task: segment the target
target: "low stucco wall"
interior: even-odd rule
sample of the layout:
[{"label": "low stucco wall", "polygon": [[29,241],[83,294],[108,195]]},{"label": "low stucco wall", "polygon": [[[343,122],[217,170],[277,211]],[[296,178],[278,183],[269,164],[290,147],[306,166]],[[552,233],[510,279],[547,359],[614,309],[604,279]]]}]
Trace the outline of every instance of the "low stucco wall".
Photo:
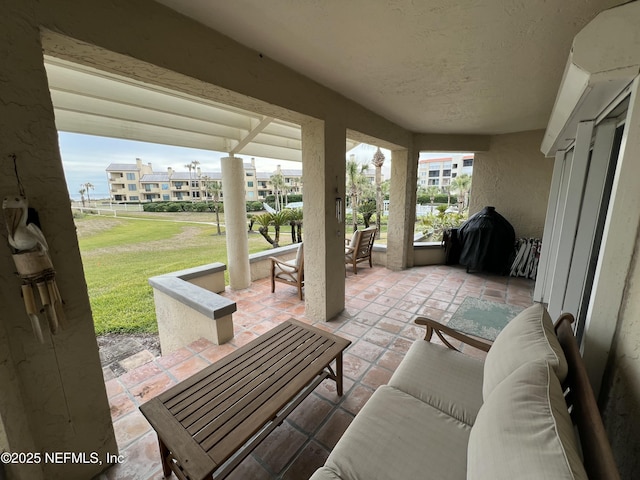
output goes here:
[{"label": "low stucco wall", "polygon": [[553,169],[553,159],[545,158],[540,151],[540,146],[544,133],[543,129],[533,131],[491,136],[490,151],[476,153],[474,160],[472,188],[470,199],[470,214],[476,213],[486,206],[492,206],[512,224],[518,237],[529,237],[542,238]]},{"label": "low stucco wall", "polygon": [[269,257],[275,257],[283,261],[289,261],[295,259],[297,252],[298,245],[296,244],[280,247],[253,254],[249,256],[251,276],[251,281],[255,281],[264,278],[270,277],[271,262]]},{"label": "low stucco wall", "polygon": [[220,263],[214,263],[150,278],[148,283],[153,287],[155,308],[162,353],[164,355],[179,349],[201,338],[205,338],[216,344],[222,344],[233,338],[233,328],[232,315],[236,310],[236,303],[217,294],[225,291],[224,273],[226,266]]}]

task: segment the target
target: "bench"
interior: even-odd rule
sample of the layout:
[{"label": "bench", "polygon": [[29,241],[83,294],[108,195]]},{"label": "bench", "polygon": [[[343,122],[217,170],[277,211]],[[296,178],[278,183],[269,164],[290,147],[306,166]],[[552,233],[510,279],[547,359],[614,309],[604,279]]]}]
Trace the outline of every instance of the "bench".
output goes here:
[{"label": "bench", "polygon": [[[350,341],[292,319],[290,319],[192,376],[141,406],[140,410],[157,433],[164,474],[167,478],[173,471],[179,479],[199,480],[206,478],[224,478],[272,431],[280,424],[293,409],[327,377],[336,382],[338,396],[343,394],[342,352],[350,345]],[[330,366],[335,360],[335,372]]]},{"label": "bench", "polygon": [[[571,325],[573,316],[563,314],[554,326],[544,306],[536,303],[510,321],[493,343],[470,337],[428,318],[417,318],[416,323],[427,327],[425,339],[415,341],[387,384],[378,388],[344,433],[323,466],[314,473],[311,480],[368,479],[426,479],[443,480],[571,478],[597,480],[616,480],[620,478]],[[484,360],[460,353],[455,347],[463,343],[487,352]],[[444,345],[431,342],[435,332]]]}]

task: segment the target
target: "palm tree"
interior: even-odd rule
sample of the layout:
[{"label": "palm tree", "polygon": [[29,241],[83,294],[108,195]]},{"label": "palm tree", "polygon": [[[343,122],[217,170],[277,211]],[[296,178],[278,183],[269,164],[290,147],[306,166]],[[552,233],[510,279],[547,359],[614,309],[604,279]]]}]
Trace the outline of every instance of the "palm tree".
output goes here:
[{"label": "palm tree", "polygon": [[94,185],[92,183],[88,182],[80,185],[84,188],[87,195],[87,200],[90,204],[91,201],[89,191],[94,189]]},{"label": "palm tree", "polygon": [[86,189],[83,188],[79,190],[80,196],[81,194],[81,199],[83,207],[85,207],[85,199],[84,194],[86,193]]},{"label": "palm tree", "polygon": [[438,194],[442,193],[441,192],[440,188],[434,185],[430,185],[432,186],[427,187],[425,191],[427,196],[429,196],[431,204],[434,205],[435,203],[435,198]]},{"label": "palm tree", "polygon": [[284,178],[282,174],[279,172],[269,177],[273,187],[275,198],[275,207],[276,211],[280,211],[282,208],[281,194],[285,187]]},{"label": "palm tree", "polygon": [[254,218],[255,222],[259,224],[260,226],[258,230],[261,235],[265,238],[265,240],[275,248],[274,241],[270,236],[268,230],[272,220],[272,213],[265,213],[260,215],[256,215]]},{"label": "palm tree", "polygon": [[192,177],[191,173],[193,166],[193,162],[186,164],[183,166],[188,169],[189,173],[189,182],[188,180],[189,187],[189,196],[193,202],[193,196],[192,185],[192,181],[191,183]]},{"label": "palm tree", "polygon": [[349,193],[353,220],[353,231],[355,232],[357,229],[358,202],[362,195],[364,185],[367,181],[367,180],[364,174],[368,169],[368,165],[364,164],[360,164],[356,161],[354,155],[346,163],[347,188]]},{"label": "palm tree", "polygon": [[[280,228],[289,221],[290,211],[281,211],[274,213],[265,213],[255,217],[256,222],[261,225],[259,231],[268,242],[275,248],[279,247]],[[269,236],[268,229],[270,225],[273,225],[275,230],[275,235],[273,239]]]},{"label": "palm tree", "polygon": [[217,233],[219,235],[221,235],[220,223],[219,218],[219,203],[221,191],[222,190],[221,183],[217,181],[207,181],[204,185],[205,189],[205,193],[206,197],[211,196],[214,204],[214,210],[216,215]]},{"label": "palm tree", "polygon": [[302,225],[303,213],[302,209],[296,209],[290,211],[289,216],[289,222],[291,229],[292,243],[302,243]]},{"label": "palm tree", "polygon": [[381,220],[383,208],[382,185],[381,171],[384,163],[385,157],[382,153],[379,146],[372,159],[372,163],[375,167],[376,201],[376,238],[380,239],[381,225]]},{"label": "palm tree", "polygon": [[471,188],[472,181],[472,177],[467,174],[463,174],[456,177],[451,183],[451,189],[457,193],[458,197],[459,210],[461,214],[468,207],[468,195]]}]

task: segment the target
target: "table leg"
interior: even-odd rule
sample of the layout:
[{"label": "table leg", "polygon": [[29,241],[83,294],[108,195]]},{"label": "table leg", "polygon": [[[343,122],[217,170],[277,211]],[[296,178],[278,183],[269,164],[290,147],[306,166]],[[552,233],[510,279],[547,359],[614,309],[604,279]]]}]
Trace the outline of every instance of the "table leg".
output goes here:
[{"label": "table leg", "polygon": [[158,436],[158,441],[162,465],[164,478],[168,478],[172,475],[172,471],[169,465],[169,453],[170,453],[168,449]]},{"label": "table leg", "polygon": [[337,392],[338,396],[343,396],[343,355],[341,351],[336,358],[336,376]]}]

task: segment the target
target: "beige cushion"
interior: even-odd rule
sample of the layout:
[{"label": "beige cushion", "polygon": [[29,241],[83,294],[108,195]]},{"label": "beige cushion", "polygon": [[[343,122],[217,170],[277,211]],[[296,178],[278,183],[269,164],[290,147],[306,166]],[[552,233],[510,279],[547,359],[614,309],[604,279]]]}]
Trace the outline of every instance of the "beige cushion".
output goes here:
[{"label": "beige cushion", "polygon": [[350,425],[329,456],[324,466],[313,479],[386,480],[412,480],[423,478],[462,480],[466,479],[466,456],[470,427],[441,412],[437,409],[393,387],[381,386],[376,391]]},{"label": "beige cushion", "polygon": [[482,406],[470,435],[468,450],[467,480],[494,480],[587,479],[578,451],[577,443],[560,384],[550,365],[542,359],[521,366],[497,386]]},{"label": "beige cushion", "polygon": [[295,265],[298,266],[302,264],[303,256],[304,254],[303,249],[303,245],[301,242],[298,247],[296,256],[295,261]]},{"label": "beige cushion", "polygon": [[417,339],[413,344],[389,381],[389,385],[399,389],[419,399],[452,416],[458,420],[469,425],[473,425],[479,409],[482,404],[483,364],[481,360],[463,354],[440,345]]},{"label": "beige cushion", "polygon": [[485,401],[496,386],[519,367],[526,363],[540,359],[545,359],[551,366],[562,383],[566,377],[568,366],[561,347],[556,336],[551,318],[542,304],[535,304],[516,315],[499,334],[486,357],[484,367],[483,397]]}]

